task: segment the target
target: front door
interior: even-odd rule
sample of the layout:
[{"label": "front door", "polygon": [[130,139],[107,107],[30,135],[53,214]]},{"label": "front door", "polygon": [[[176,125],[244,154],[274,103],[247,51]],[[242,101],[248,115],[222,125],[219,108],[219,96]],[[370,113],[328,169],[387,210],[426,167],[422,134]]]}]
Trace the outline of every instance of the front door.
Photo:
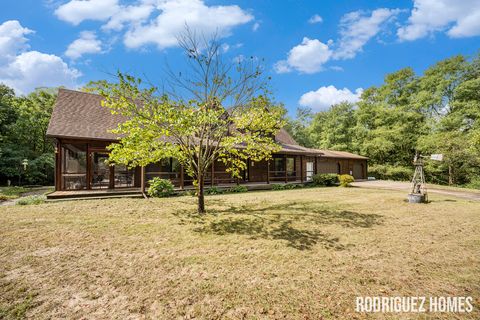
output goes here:
[{"label": "front door", "polygon": [[307,181],[311,181],[314,173],[314,163],[312,162],[307,162],[306,165],[306,179]]}]

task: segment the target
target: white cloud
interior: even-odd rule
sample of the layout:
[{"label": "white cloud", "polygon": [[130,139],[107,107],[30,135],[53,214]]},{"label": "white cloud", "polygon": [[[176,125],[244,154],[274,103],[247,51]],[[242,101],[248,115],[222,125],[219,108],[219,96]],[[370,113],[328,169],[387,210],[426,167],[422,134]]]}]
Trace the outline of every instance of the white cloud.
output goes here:
[{"label": "white cloud", "polygon": [[34,32],[26,28],[22,27],[18,21],[7,21],[0,25],[0,52],[2,53],[0,61],[0,82],[12,87],[18,93],[23,94],[28,93],[38,87],[55,86],[64,85],[70,87],[75,87],[76,79],[82,75],[78,70],[71,68],[58,56],[51,54],[47,54],[32,50],[28,52],[28,39],[24,35]]},{"label": "white cloud", "polygon": [[[249,22],[254,19],[253,15],[236,5],[206,5],[203,0],[141,0],[131,5],[121,5],[118,0],[71,0],[55,9],[55,14],[61,19],[76,25],[86,20],[107,21],[100,28],[104,31],[121,31],[125,27],[126,31],[123,36],[123,43],[129,48],[138,48],[151,44],[155,45],[160,49],[177,46],[177,36],[185,30],[185,25],[187,25],[198,34],[210,35],[216,32],[219,37],[226,37],[230,35],[232,28]],[[254,31],[261,25],[257,20],[252,27]]]},{"label": "white cloud", "polygon": [[274,70],[278,73],[286,73],[295,70],[304,73],[314,73],[324,70],[323,65],[330,60],[353,59],[357,54],[369,40],[380,32],[383,25],[388,21],[394,18],[402,10],[396,9],[388,9],[382,8],[374,10],[369,15],[362,11],[357,11],[351,12],[343,16],[340,23],[340,39],[335,43],[330,39],[326,44],[316,39],[311,40],[305,37],[300,45],[293,47],[289,52],[286,60],[280,60],[274,66]]},{"label": "white cloud", "polygon": [[343,102],[349,102],[354,103],[358,102],[363,91],[363,88],[357,88],[355,92],[351,92],[348,88],[338,89],[335,86],[332,85],[328,86],[321,86],[318,90],[314,91],[310,91],[302,95],[298,103],[302,106],[309,107],[315,110],[320,111],[326,110],[332,105],[337,104]]},{"label": "white cloud", "polygon": [[15,57],[18,51],[23,50],[28,48],[27,40],[29,40],[24,36],[34,32],[27,28],[22,27],[18,21],[14,20],[9,20],[0,25],[0,63],[4,62]]},{"label": "white cloud", "polygon": [[369,40],[380,32],[382,24],[392,19],[402,11],[398,9],[391,9],[381,8],[373,11],[368,15],[361,11],[357,11],[351,12],[343,16],[340,23],[340,39],[338,42],[338,47],[335,52],[334,57],[336,59],[349,59],[354,57],[363,47]]},{"label": "white cloud", "polygon": [[446,32],[448,36],[455,38],[476,36],[480,35],[480,2],[476,0],[414,0],[414,7],[408,20],[408,24],[398,29],[397,34],[400,39],[408,41],[415,40],[432,34],[436,32]]},{"label": "white cloud", "polygon": [[82,21],[87,20],[106,21],[116,13],[119,11],[118,0],[72,0],[58,7],[55,11],[55,15],[60,19],[76,25],[80,24]]},{"label": "white cloud", "polygon": [[68,47],[65,53],[66,56],[72,59],[79,59],[82,55],[87,54],[102,53],[102,45],[101,41],[97,39],[95,32],[89,31],[84,31],[80,33],[80,37],[71,43]]},{"label": "white cloud", "polygon": [[156,18],[145,24],[132,26],[126,33],[124,39],[124,44],[130,48],[137,48],[149,44],[154,44],[160,49],[176,46],[177,42],[176,36],[183,32],[186,24],[198,33],[202,33],[206,35],[217,33],[221,38],[230,35],[232,28],[252,21],[254,17],[249,13],[243,10],[238,5],[218,6],[208,6],[201,0],[177,0],[175,1],[167,0],[157,2],[156,8],[160,13]]},{"label": "white cloud", "polygon": [[279,61],[275,64],[274,68],[277,73],[285,73],[294,70],[304,73],[314,73],[322,70],[323,64],[329,60],[332,54],[328,44],[323,43],[316,39],[311,39],[304,37],[302,43],[292,48],[289,52],[286,60]]},{"label": "white cloud", "polygon": [[140,23],[145,20],[149,18],[155,8],[153,4],[149,3],[144,3],[137,6],[130,6],[122,7],[119,11],[112,15],[110,19],[107,24],[102,27],[103,30],[110,30],[119,31],[124,28],[125,24],[132,23]]},{"label": "white cloud", "polygon": [[308,21],[308,23],[313,24],[319,23],[323,22],[323,18],[320,15],[316,14],[312,16]]}]

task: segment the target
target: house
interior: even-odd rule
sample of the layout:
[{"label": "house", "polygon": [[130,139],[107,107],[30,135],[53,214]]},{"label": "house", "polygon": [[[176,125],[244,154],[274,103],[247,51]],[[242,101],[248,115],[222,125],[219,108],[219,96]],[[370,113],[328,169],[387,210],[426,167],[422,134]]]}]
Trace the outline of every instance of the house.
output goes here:
[{"label": "house", "polygon": [[[124,165],[109,166],[105,164],[109,152],[107,146],[117,141],[116,136],[109,131],[125,120],[121,115],[112,115],[108,109],[101,106],[102,97],[94,94],[64,89],[60,89],[46,135],[55,141],[56,164],[55,171],[55,191],[135,188],[139,191],[146,181],[154,177],[170,179],[177,189],[189,188],[193,182],[192,178],[187,176],[182,167],[175,159],[169,158],[143,168],[129,168]],[[281,146],[281,150],[273,156],[273,160],[257,162],[249,161],[247,170],[243,172],[241,178],[233,178],[227,173],[222,162],[214,162],[205,181],[206,185],[251,184],[298,183],[309,181],[314,173],[328,173],[351,174],[357,179],[365,179],[367,175],[367,158],[347,152],[311,149],[300,146],[283,128],[274,138]]]}]

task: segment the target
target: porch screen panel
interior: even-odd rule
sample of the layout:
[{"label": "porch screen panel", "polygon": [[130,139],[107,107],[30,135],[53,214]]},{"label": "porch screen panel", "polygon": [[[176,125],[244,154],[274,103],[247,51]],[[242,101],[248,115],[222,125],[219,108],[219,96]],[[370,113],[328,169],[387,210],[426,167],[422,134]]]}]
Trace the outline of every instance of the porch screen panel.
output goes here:
[{"label": "porch screen panel", "polygon": [[68,190],[73,190],[86,189],[87,185],[87,154],[86,150],[87,148],[86,144],[64,144],[62,147],[62,183],[63,189]]},{"label": "porch screen panel", "polygon": [[115,188],[124,187],[133,187],[135,184],[135,171],[133,168],[129,169],[126,165],[118,164],[114,166],[115,180]]},{"label": "porch screen panel", "polygon": [[293,157],[289,157],[287,158],[286,159],[286,166],[287,176],[290,177],[294,177],[295,175],[295,160]]}]

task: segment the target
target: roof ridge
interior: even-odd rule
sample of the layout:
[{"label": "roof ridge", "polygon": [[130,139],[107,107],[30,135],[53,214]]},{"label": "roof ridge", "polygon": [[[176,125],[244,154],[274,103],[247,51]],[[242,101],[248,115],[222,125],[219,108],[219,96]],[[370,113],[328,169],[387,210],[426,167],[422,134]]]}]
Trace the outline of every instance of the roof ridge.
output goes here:
[{"label": "roof ridge", "polygon": [[59,88],[59,91],[67,91],[77,93],[93,96],[102,97],[102,98],[104,97],[99,94],[88,92],[76,90],[65,88]]}]

